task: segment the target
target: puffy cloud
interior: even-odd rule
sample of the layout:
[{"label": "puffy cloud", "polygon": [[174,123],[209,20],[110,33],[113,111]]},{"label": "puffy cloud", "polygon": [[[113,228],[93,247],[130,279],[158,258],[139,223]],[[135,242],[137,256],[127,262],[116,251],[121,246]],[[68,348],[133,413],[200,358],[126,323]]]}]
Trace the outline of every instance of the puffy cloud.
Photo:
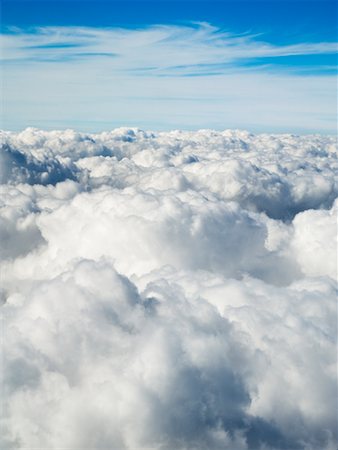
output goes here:
[{"label": "puffy cloud", "polygon": [[296,258],[305,274],[311,276],[329,275],[334,279],[337,277],[337,259],[336,255],[337,245],[337,208],[338,204],[336,199],[334,206],[328,213],[322,210],[309,210],[297,215],[293,223],[295,231],[292,243]]},{"label": "puffy cloud", "polygon": [[335,284],[336,188],[334,182],[336,149],[334,138],[319,136],[253,135],[243,131],[147,133],[136,129],[119,129],[95,135],[28,129],[21,133],[3,133],[4,174],[1,185],[0,234],[2,240],[1,267],[2,278],[1,307],[4,319],[3,360],[4,409],[2,447],[7,448],[120,448],[266,450],[280,449],[333,450],[336,446],[336,309]]}]

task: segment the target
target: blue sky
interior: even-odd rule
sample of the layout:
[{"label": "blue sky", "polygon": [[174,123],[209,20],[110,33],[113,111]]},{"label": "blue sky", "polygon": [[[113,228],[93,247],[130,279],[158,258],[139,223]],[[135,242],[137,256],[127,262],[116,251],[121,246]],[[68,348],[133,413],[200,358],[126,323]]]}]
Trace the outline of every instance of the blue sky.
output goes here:
[{"label": "blue sky", "polygon": [[119,126],[136,126],[149,129],[245,128],[254,131],[307,133],[312,132],[335,133],[336,126],[337,4],[332,0],[261,1],[152,1],[65,1],[2,0],[2,72],[3,94],[2,128],[17,130],[30,126],[45,128],[74,128],[86,131],[98,131]]}]

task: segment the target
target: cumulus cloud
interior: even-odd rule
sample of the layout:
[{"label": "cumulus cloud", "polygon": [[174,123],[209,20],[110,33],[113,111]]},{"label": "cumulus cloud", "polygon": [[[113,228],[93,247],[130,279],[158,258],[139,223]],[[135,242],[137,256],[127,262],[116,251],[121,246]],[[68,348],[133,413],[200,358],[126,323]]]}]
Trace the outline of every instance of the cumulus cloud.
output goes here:
[{"label": "cumulus cloud", "polygon": [[152,132],[123,128],[97,134],[85,134],[69,130],[47,132],[30,128],[20,133],[2,132],[0,235],[2,244],[1,261],[1,307],[4,324],[2,385],[4,389],[2,448],[117,448],[267,450],[281,449],[332,450],[337,446],[336,343],[337,336],[336,307],[336,141],[326,136],[254,135],[244,131]]}]

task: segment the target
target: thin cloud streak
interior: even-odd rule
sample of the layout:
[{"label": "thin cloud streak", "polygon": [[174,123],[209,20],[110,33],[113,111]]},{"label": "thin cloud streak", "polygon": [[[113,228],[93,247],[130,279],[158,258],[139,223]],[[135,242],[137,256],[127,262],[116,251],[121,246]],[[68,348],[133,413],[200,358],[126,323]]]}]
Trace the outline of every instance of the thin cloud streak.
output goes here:
[{"label": "thin cloud streak", "polygon": [[2,36],[5,56],[7,47],[11,54],[6,58],[20,59],[23,53],[27,56],[34,57],[46,52],[60,54],[72,53],[73,48],[83,48],[84,53],[114,53],[120,55],[120,60],[117,65],[127,70],[135,66],[135,56],[146,66],[155,64],[157,68],[164,68],[168,66],[168,55],[172,65],[187,64],[215,64],[221,62],[235,62],[243,58],[248,59],[300,55],[313,55],[338,53],[337,43],[331,42],[308,43],[280,46],[273,45],[262,40],[257,40],[257,35],[240,35],[228,32],[223,32],[217,28],[205,23],[192,26],[174,26],[164,25],[153,26],[143,29],[100,29],[76,27],[43,27],[37,28],[28,33],[24,31]]}]

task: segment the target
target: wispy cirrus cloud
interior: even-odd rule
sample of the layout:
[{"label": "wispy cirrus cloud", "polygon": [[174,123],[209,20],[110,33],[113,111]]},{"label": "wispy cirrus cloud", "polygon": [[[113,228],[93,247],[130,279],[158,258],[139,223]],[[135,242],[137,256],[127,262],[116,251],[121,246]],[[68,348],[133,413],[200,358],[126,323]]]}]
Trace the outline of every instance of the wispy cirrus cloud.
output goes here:
[{"label": "wispy cirrus cloud", "polygon": [[[111,121],[113,125],[130,124],[151,127],[220,127],[224,126],[282,128],[290,126],[300,129],[332,131],[334,118],[334,56],[337,52],[337,44],[333,42],[297,43],[290,45],[275,45],[264,41],[263,35],[237,34],[221,30],[206,23],[193,23],[186,25],[155,25],[140,29],[71,27],[43,27],[27,30],[12,29],[2,36],[3,59],[6,90],[5,107],[7,111],[5,123],[12,128],[15,121],[9,118],[16,114],[19,91],[28,116],[42,126],[40,114],[52,121],[56,119],[51,112],[61,108],[60,98],[67,96],[72,99],[69,116],[64,121],[71,121],[71,127],[76,119],[86,128],[83,105],[87,107],[86,120],[91,120],[94,111],[100,111],[98,120],[107,123]],[[29,105],[38,100],[42,110],[29,113]],[[278,119],[272,117],[278,104]],[[194,108],[186,98],[193,99]],[[199,101],[200,113],[195,109]],[[21,112],[20,124],[25,120]],[[141,105],[141,98],[148,99]]]},{"label": "wispy cirrus cloud", "polygon": [[39,58],[42,53],[53,52],[57,55],[67,56],[72,53],[75,47],[79,53],[91,55],[100,54],[110,56],[112,52],[120,57],[113,66],[125,70],[151,66],[155,70],[165,70],[173,67],[177,69],[194,65],[197,69],[203,66],[223,63],[225,71],[229,63],[241,65],[241,60],[253,60],[257,58],[274,58],[290,56],[318,55],[333,54],[337,53],[337,44],[333,42],[305,43],[300,43],[292,45],[278,46],[263,41],[262,36],[247,34],[240,35],[222,31],[208,24],[202,23],[188,26],[160,25],[150,27],[143,29],[103,29],[72,27],[47,27],[34,29],[29,32],[19,31],[13,34],[6,34],[4,40],[4,51],[6,56],[7,47],[10,52],[6,59],[20,59],[23,53],[31,58]]}]

